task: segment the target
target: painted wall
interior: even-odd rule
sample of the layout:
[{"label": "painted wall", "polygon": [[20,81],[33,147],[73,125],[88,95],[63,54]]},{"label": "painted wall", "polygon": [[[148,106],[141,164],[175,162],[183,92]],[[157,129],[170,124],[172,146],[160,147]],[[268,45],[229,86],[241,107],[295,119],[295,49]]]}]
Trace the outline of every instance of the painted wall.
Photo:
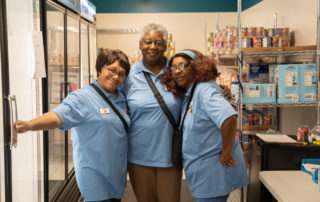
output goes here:
[{"label": "painted wall", "polygon": [[[192,48],[203,52],[205,49],[205,41],[204,24],[207,24],[207,31],[214,31],[216,28],[216,13],[139,13],[132,14],[97,14],[97,29],[107,29],[130,28],[142,29],[144,25],[154,22],[167,26],[168,32],[173,34],[173,40],[176,45],[176,50],[180,50],[186,48]],[[138,54],[138,47],[140,36],[140,34],[113,34],[99,33],[98,31],[97,40],[98,47],[102,46],[112,48],[119,48],[129,55],[133,56]],[[220,26],[232,25],[236,24],[236,13],[219,13],[220,19]]]}]

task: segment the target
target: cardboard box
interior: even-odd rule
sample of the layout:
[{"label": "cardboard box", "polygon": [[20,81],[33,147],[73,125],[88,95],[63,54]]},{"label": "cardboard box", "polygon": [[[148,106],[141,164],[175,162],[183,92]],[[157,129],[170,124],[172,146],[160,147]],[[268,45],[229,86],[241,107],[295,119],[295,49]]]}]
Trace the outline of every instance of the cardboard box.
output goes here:
[{"label": "cardboard box", "polygon": [[277,65],[275,72],[277,72],[277,77],[276,75],[278,82],[278,93],[277,95],[278,99],[278,103],[292,103],[299,102],[299,65],[297,64],[287,64],[285,65]]},{"label": "cardboard box", "polygon": [[269,64],[249,64],[248,72],[249,70],[248,77],[248,82],[251,83],[269,83]]},{"label": "cardboard box", "polygon": [[299,90],[299,102],[316,102],[317,98],[317,71],[316,64],[299,64]]},{"label": "cardboard box", "polygon": [[243,96],[242,98],[243,104],[256,103],[275,103],[276,101],[275,88],[275,84],[259,84],[243,83]]}]

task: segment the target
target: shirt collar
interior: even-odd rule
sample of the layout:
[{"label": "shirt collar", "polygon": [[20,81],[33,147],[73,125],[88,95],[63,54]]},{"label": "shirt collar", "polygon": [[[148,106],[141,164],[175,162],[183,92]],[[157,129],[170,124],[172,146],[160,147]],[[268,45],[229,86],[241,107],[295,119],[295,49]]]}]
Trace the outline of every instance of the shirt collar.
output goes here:
[{"label": "shirt collar", "polygon": [[105,91],[100,85],[97,81],[96,79],[93,83],[109,98],[116,100],[116,102],[124,100],[124,96],[123,95],[119,89],[117,89],[118,93],[118,98],[115,98],[114,95],[111,94]]},{"label": "shirt collar", "polygon": [[[145,67],[142,60],[144,59],[142,57],[136,65],[137,65],[137,68],[135,69],[135,73],[140,73],[144,71],[150,73],[154,74],[149,70],[149,69]],[[166,66],[168,66],[169,60],[168,58],[164,56],[166,60]],[[163,68],[159,74],[159,75],[163,73],[165,68]]]},{"label": "shirt collar", "polygon": [[190,97],[191,91],[193,87],[195,84],[195,82],[193,82],[189,88],[185,95],[186,97]]}]

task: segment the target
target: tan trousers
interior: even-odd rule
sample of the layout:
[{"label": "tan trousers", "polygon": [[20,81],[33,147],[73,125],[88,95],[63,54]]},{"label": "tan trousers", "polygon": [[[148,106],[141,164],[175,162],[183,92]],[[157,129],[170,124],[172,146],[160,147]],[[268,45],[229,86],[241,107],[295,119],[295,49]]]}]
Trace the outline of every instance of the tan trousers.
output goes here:
[{"label": "tan trousers", "polygon": [[175,167],[164,168],[154,167],[150,167],[142,166],[130,163],[128,165],[128,170],[131,183],[136,197],[138,202],[180,202],[181,179],[182,175],[182,170]]}]

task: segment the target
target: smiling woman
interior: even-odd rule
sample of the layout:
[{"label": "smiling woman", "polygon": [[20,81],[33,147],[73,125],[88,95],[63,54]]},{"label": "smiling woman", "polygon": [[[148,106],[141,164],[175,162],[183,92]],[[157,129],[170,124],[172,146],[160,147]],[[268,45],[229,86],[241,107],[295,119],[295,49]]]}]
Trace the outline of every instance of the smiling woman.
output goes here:
[{"label": "smiling woman", "polygon": [[63,130],[67,130],[71,128],[71,137],[73,145],[74,165],[77,183],[83,198],[87,201],[96,201],[119,202],[122,197],[126,183],[127,163],[127,152],[128,148],[127,139],[127,129],[130,125],[125,99],[119,88],[129,73],[130,69],[130,65],[127,56],[119,50],[113,50],[105,49],[99,53],[96,63],[96,68],[98,75],[98,79],[92,84],[84,87],[69,94],[58,107],[47,113],[37,118],[30,121],[19,121],[15,132],[22,133],[27,131],[46,130],[57,128]]},{"label": "smiling woman", "polygon": [[196,200],[196,202],[226,202],[231,191],[248,184],[248,180],[241,147],[238,141],[235,137],[237,121],[236,114],[230,104],[223,96],[220,88],[214,81],[219,74],[214,61],[208,57],[195,50],[184,50],[175,54],[171,59],[165,73],[161,79],[163,84],[178,98],[183,98],[182,113],[183,120],[180,127],[183,131],[182,154],[184,171],[185,169],[187,183],[191,194]]}]

